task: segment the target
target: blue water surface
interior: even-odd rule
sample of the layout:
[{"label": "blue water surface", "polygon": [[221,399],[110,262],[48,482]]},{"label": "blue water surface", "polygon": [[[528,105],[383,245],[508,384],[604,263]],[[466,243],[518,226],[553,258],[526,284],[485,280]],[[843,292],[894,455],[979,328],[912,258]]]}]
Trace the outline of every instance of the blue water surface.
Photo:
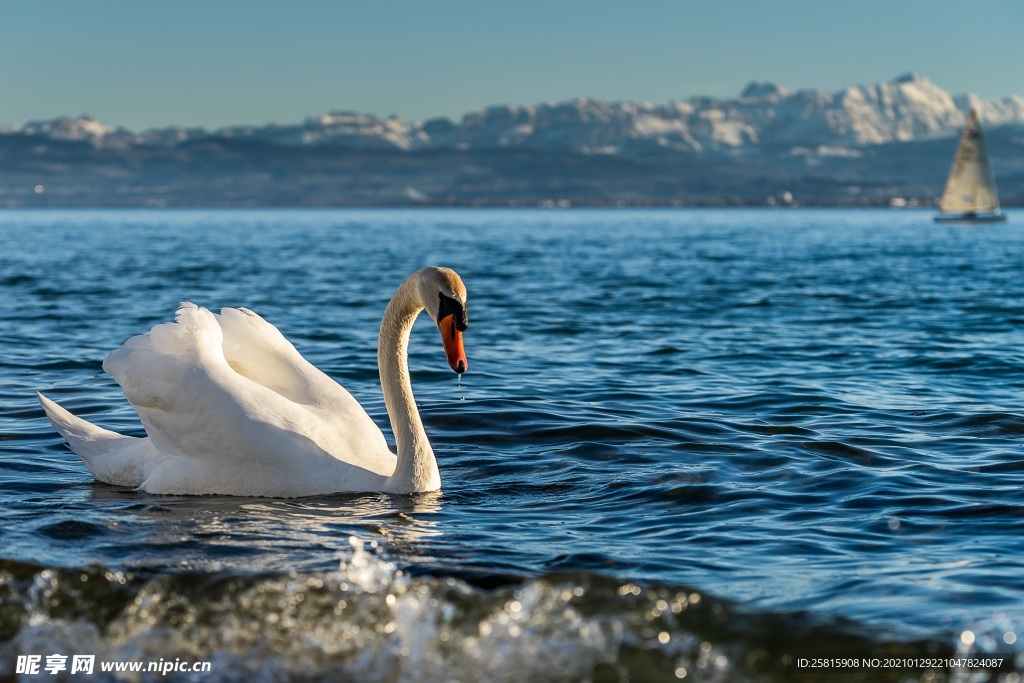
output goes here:
[{"label": "blue water surface", "polygon": [[[832,628],[841,623],[879,643],[920,639],[974,651],[1020,652],[1024,627],[1024,214],[983,228],[934,224],[925,211],[807,209],[395,210],[102,210],[0,211],[0,558],[36,571],[99,567],[144,577],[286,575],[312,576],[335,570],[356,539],[375,543],[381,556],[406,572],[489,581],[620,581],[628,598],[634,585],[704,593],[759,614],[803,614]],[[459,379],[447,368],[436,330],[424,319],[414,329],[410,353],[414,389],[442,471],[443,491],[427,496],[343,495],[294,500],[155,496],[96,483],[47,422],[34,397],[37,389],[103,427],[141,436],[141,425],[101,363],[106,352],[172,315],[179,302],[252,308],[278,327],[306,357],[349,389],[391,438],[376,371],[376,328],[393,289],[415,269],[430,264],[454,267],[468,286],[470,327],[464,336],[471,369]],[[749,643],[771,635],[751,631]]]}]

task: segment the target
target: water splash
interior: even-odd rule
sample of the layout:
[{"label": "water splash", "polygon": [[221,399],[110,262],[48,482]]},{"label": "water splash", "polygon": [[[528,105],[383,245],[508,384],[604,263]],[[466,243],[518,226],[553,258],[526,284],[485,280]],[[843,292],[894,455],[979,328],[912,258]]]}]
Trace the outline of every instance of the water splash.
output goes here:
[{"label": "water splash", "polygon": [[[336,571],[262,574],[173,574],[146,579],[100,568],[58,569],[6,562],[0,568],[0,678],[8,677],[18,654],[91,652],[98,661],[180,659],[213,661],[215,669],[203,680],[316,680],[324,678],[377,682],[458,680],[521,681],[674,681],[783,681],[792,679],[794,656],[811,655],[824,644],[843,651],[911,656],[952,654],[953,647],[930,642],[889,642],[872,640],[801,616],[757,613],[687,588],[640,584],[583,574],[550,575],[483,588],[467,579],[399,568],[376,542],[352,537]],[[805,681],[864,680],[852,672],[801,670]],[[879,681],[914,680],[913,672],[882,672]],[[961,639],[956,652],[970,654]]]}]

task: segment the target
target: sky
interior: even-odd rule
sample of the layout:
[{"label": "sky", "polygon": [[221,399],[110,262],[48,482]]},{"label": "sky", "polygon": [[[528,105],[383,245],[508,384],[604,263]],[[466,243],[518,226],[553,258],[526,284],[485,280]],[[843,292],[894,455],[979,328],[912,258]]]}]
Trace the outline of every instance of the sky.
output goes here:
[{"label": "sky", "polygon": [[218,127],[241,124],[294,123],[313,115],[342,110],[415,120],[444,116],[455,119],[491,104],[533,104],[583,97],[663,103],[695,96],[734,97],[753,79],[790,87],[838,90],[846,86],[883,82],[909,71],[917,71],[954,95],[971,91],[986,99],[1024,94],[1024,0],[859,0],[850,3],[825,0],[526,0],[491,2],[463,0],[373,1],[176,0],[172,2],[104,0],[3,0],[0,4],[0,126],[81,113],[134,130],[171,125]]}]

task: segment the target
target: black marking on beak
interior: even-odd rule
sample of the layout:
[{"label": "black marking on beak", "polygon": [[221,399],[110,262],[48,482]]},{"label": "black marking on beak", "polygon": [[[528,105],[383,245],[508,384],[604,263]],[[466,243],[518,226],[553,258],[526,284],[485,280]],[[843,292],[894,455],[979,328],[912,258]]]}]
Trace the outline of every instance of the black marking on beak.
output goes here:
[{"label": "black marking on beak", "polygon": [[449,315],[454,315],[456,329],[460,331],[465,331],[468,327],[468,316],[465,305],[456,299],[439,292],[439,307],[437,315],[437,320],[438,324]]}]

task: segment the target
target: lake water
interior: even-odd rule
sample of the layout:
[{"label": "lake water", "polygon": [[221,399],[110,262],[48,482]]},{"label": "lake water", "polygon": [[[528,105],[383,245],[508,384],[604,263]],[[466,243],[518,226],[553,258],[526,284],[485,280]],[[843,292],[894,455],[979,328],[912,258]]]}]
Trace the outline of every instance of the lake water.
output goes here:
[{"label": "lake water", "polygon": [[[211,673],[130,680],[557,681],[1020,680],[1024,656],[1024,215],[1012,212],[1007,224],[980,227],[936,226],[928,212],[873,210],[407,210],[0,211],[0,680],[14,676],[17,655],[95,654],[98,660],[208,660]],[[414,388],[442,471],[443,492],[420,496],[340,495],[295,500],[156,496],[96,483],[46,421],[34,397],[37,389],[102,426],[140,436],[139,421],[100,362],[109,350],[171,316],[182,299],[212,308],[247,305],[276,325],[307,358],[348,387],[391,438],[376,371],[376,328],[392,291],[410,272],[426,264],[455,267],[469,287],[468,372],[459,380],[447,367],[436,331],[424,317],[413,332],[410,356]],[[998,654],[1008,661],[997,674],[907,668],[807,669],[798,660],[829,656],[944,656]]]}]

